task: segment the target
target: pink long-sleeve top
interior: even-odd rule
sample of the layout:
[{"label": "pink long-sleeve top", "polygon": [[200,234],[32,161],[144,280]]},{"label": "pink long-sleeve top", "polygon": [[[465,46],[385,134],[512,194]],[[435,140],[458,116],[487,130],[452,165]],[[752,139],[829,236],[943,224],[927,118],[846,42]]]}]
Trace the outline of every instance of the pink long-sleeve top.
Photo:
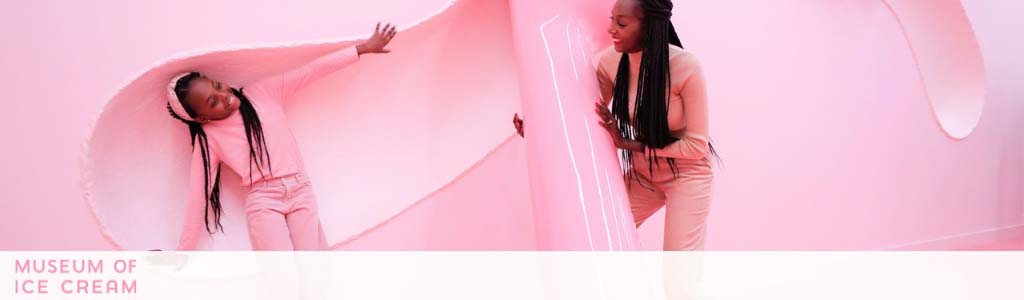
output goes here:
[{"label": "pink long-sleeve top", "polygon": [[[680,140],[655,151],[656,156],[686,159],[701,159],[709,154],[709,129],[707,97],[704,74],[695,55],[676,46],[669,45],[669,68],[671,84],[667,85],[668,93],[668,120],[670,132]],[[603,99],[607,104],[611,102],[618,67],[622,54],[615,51],[613,46],[598,53],[597,75]],[[628,54],[630,60],[629,101],[629,115],[633,117],[636,98],[637,83],[642,52]]]},{"label": "pink long-sleeve top", "polygon": [[[211,171],[210,186],[212,188],[217,166],[222,163],[240,175],[243,185],[248,186],[254,182],[302,173],[305,168],[293,134],[287,124],[283,108],[286,101],[297,91],[309,84],[357,61],[359,57],[355,47],[349,47],[320,57],[305,65],[278,75],[265,78],[249,84],[243,91],[252,104],[260,119],[270,162],[269,169],[265,161],[260,169],[250,160],[249,145],[241,115],[238,109],[225,119],[208,122],[202,125],[208,139]],[[199,147],[194,147],[191,166],[185,227],[178,245],[178,250],[190,250],[195,248],[199,235],[206,229],[203,221],[206,198],[202,154]]]}]

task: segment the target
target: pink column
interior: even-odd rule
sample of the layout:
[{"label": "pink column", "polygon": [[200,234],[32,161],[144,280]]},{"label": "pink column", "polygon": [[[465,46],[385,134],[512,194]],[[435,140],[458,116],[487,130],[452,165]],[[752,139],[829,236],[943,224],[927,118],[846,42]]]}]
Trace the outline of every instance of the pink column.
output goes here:
[{"label": "pink column", "polygon": [[616,152],[606,131],[599,126],[592,104],[600,99],[592,55],[603,45],[609,44],[604,32],[606,24],[602,20],[612,5],[587,1],[526,1],[511,2],[513,36],[516,47],[523,114],[526,121],[528,163],[538,246],[542,250],[632,250],[637,248],[636,235],[628,205]]}]

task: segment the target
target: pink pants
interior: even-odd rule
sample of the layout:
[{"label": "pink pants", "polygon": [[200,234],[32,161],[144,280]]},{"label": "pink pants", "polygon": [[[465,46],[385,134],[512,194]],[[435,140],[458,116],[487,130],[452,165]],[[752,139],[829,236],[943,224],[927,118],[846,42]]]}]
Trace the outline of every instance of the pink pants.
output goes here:
[{"label": "pink pants", "polygon": [[666,215],[663,247],[664,251],[685,250],[703,250],[706,233],[706,224],[712,194],[713,174],[710,159],[692,160],[675,159],[675,164],[678,171],[678,177],[674,176],[667,162],[661,159],[655,164],[652,176],[648,168],[650,164],[645,158],[639,155],[633,155],[633,166],[637,171],[637,179],[627,183],[632,213],[637,227],[664,205],[666,209]]},{"label": "pink pants", "polygon": [[321,250],[327,247],[318,214],[317,201],[307,177],[303,174],[297,174],[256,182],[252,184],[246,199],[246,205],[248,229],[253,250]]}]

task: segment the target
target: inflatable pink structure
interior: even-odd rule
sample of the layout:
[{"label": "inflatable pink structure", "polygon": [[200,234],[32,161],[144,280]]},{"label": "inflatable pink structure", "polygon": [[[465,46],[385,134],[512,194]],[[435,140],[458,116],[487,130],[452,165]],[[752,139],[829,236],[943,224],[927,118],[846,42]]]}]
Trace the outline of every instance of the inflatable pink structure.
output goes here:
[{"label": "inflatable pink structure", "polygon": [[[10,34],[9,71],[2,80],[13,84],[5,128],[17,128],[4,136],[16,145],[5,148],[6,182],[11,192],[4,201],[6,237],[0,249],[173,249],[185,221],[184,202],[190,146],[186,127],[168,116],[161,91],[172,75],[193,69],[240,87],[258,78],[291,68],[366,37],[376,21],[392,21],[401,29],[389,55],[366,57],[300,92],[286,109],[317,196],[328,241],[334,250],[618,250],[661,249],[662,216],[657,215],[635,230],[615,149],[591,111],[598,94],[592,55],[608,46],[607,19],[613,1],[389,0],[369,2],[325,1],[300,5],[282,1],[253,4],[241,1],[204,2],[187,0],[164,6],[126,1],[50,6],[26,3],[13,7],[5,21]],[[676,0],[673,21],[686,48],[700,56],[708,81],[712,136],[725,162],[717,172],[706,246],[708,250],[825,249],[950,249],[1011,236],[1024,236],[1024,138],[1024,107],[1019,79],[1024,76],[1024,39],[1013,31],[1024,26],[1018,1],[894,0],[813,3],[795,0],[722,2]],[[223,172],[224,232],[208,236],[199,247],[205,250],[249,250],[239,178],[232,172]],[[527,139],[516,136],[509,120],[517,112],[526,119]],[[211,6],[209,11],[231,11],[230,22],[195,11],[196,4]],[[112,11],[128,12],[114,19]]]}]

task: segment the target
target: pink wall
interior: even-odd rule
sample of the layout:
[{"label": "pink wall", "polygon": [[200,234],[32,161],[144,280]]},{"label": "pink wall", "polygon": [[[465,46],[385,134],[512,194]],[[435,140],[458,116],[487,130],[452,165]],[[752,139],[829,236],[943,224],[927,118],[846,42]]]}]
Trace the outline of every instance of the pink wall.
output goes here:
[{"label": "pink wall", "polygon": [[[965,1],[964,5],[978,35],[988,80],[984,111],[972,134],[959,141],[948,137],[934,118],[913,56],[895,18],[881,1],[812,2],[800,1],[747,1],[742,4],[709,1],[676,1],[674,21],[685,45],[700,55],[708,76],[713,136],[726,164],[719,170],[709,232],[708,249],[813,249],[944,248],[978,241],[972,238],[1024,234],[1021,225],[1024,173],[1024,149],[1020,132],[1024,111],[1019,100],[1024,91],[1014,80],[1022,75],[1020,51],[1024,41],[1010,28],[1020,28],[1019,7],[1014,1]],[[921,53],[944,53],[959,64],[939,66],[949,71],[972,73],[971,58],[956,57],[956,50],[918,48]],[[640,230],[645,250],[659,247],[661,222],[652,222]],[[897,8],[915,7],[923,1],[893,1]],[[920,40],[924,26],[911,33],[911,41]],[[948,0],[929,6],[948,8]],[[937,8],[933,13],[957,15]],[[934,29],[949,29],[949,25],[934,25]],[[936,47],[954,47],[936,42]]]},{"label": "pink wall", "polygon": [[[1017,1],[963,1],[983,56],[987,86],[983,111],[975,129],[963,140],[950,139],[936,121],[909,48],[893,16],[881,1],[808,2],[787,0],[766,2],[677,1],[674,20],[685,45],[701,57],[710,82],[713,135],[726,164],[719,172],[709,234],[708,249],[834,249],[921,248],[950,237],[1021,233],[1024,193],[1024,106],[1019,78],[1024,77],[1024,40],[1013,30],[1024,26],[1016,12],[1024,8]],[[2,60],[7,112],[0,135],[7,143],[0,158],[8,169],[0,178],[9,192],[1,203],[0,250],[110,249],[89,214],[79,188],[79,156],[91,122],[117,90],[159,61],[204,49],[261,44],[343,39],[362,36],[375,19],[390,19],[404,29],[447,7],[447,1],[391,1],[348,3],[336,1],[299,6],[281,1],[256,6],[239,1],[201,2],[210,10],[194,13],[200,1],[181,1],[177,4],[153,4],[129,1],[90,3],[55,1],[22,2],[0,12],[6,43]],[[509,191],[511,198],[521,194],[522,203],[491,205],[464,200],[486,196],[474,187],[442,190],[396,219],[343,249],[529,249],[533,241],[530,203],[520,188]],[[489,174],[526,175],[527,170],[496,167],[491,163],[523,161],[522,146],[493,134],[494,161],[484,161],[463,175],[466,183],[488,184]],[[485,134],[506,125],[517,104],[502,102],[481,114],[499,116],[493,123],[476,123]],[[639,231],[643,249],[660,248],[657,216]],[[604,25],[607,9],[595,9],[595,15],[577,16],[592,29]],[[472,228],[487,223],[497,234],[515,234],[513,239],[497,239]],[[487,11],[501,11],[504,1],[479,1]],[[461,217],[444,214],[455,206],[478,214]],[[459,234],[478,237],[478,246],[450,237]],[[511,68],[503,78],[514,81],[525,76],[551,76],[515,74]],[[601,46],[603,31],[593,29],[595,48]],[[471,41],[448,38],[450,48]],[[463,169],[477,162],[455,159]],[[522,187],[527,183],[513,180],[502,183]],[[417,235],[415,239],[397,240],[398,236]],[[480,145],[480,157],[489,151]],[[445,176],[462,174],[452,169]]]}]

